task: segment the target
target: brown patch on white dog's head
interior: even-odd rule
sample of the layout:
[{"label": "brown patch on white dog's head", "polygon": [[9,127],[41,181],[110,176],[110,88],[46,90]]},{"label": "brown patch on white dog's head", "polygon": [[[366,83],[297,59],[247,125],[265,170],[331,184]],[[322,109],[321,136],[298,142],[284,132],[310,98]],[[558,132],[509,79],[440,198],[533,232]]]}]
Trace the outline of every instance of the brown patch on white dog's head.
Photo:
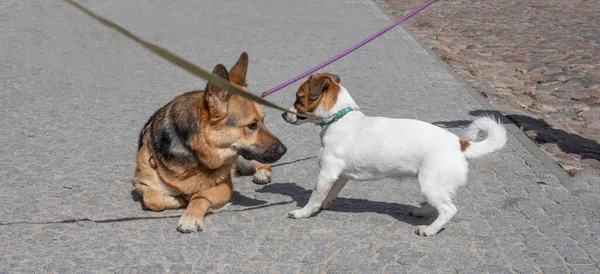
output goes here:
[{"label": "brown patch on white dog's head", "polygon": [[459,141],[462,153],[463,152],[470,146],[470,144],[467,140],[461,139]]},{"label": "brown patch on white dog's head", "polygon": [[328,73],[323,73],[321,74],[311,75],[299,88],[296,95],[296,100],[293,106],[301,113],[311,113],[315,111],[320,104],[323,108],[326,112],[327,111],[336,104],[340,88],[339,84],[341,79],[337,75]]}]

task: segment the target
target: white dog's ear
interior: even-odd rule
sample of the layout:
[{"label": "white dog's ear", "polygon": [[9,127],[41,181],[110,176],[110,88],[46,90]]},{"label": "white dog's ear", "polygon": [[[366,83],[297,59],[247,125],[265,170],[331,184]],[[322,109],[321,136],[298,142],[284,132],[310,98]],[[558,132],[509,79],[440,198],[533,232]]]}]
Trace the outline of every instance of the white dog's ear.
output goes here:
[{"label": "white dog's ear", "polygon": [[338,83],[340,82],[340,77],[334,74],[325,73],[323,74],[317,74],[319,75],[309,77],[310,84],[309,87],[309,96],[308,94],[309,99],[314,100],[318,98],[320,94],[328,89],[333,83],[333,82]]},{"label": "white dog's ear", "polygon": [[341,81],[340,77],[338,75],[329,73],[325,73],[325,75],[327,75],[332,78],[335,82],[339,84]]}]

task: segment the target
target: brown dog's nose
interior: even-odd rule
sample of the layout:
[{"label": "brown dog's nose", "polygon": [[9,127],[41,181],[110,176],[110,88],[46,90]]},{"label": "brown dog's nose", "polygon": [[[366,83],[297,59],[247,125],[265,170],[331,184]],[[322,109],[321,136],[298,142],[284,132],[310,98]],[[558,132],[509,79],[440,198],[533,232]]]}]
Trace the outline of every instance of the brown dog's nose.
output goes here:
[{"label": "brown dog's nose", "polygon": [[286,119],[286,114],[288,113],[284,112],[283,111],[282,115],[281,115],[284,120]]},{"label": "brown dog's nose", "polygon": [[278,146],[276,150],[277,154],[282,155],[284,155],[287,151],[287,149],[285,145],[282,144],[284,143],[279,142]]}]

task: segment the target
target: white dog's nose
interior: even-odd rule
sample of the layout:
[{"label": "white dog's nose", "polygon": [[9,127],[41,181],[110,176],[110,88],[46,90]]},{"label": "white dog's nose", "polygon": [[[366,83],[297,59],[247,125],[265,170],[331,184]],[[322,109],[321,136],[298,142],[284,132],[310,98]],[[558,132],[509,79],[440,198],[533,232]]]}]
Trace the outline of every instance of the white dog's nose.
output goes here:
[{"label": "white dog's nose", "polygon": [[282,112],[282,117],[285,121],[289,123],[294,124],[297,122],[297,116],[291,113],[285,112],[283,114]]},{"label": "white dog's nose", "polygon": [[[285,113],[282,113],[282,118],[287,122],[291,124],[295,124],[298,122],[298,118],[295,114],[287,112],[283,112]],[[289,108],[289,111],[296,112],[297,112],[297,109],[293,106]]]}]

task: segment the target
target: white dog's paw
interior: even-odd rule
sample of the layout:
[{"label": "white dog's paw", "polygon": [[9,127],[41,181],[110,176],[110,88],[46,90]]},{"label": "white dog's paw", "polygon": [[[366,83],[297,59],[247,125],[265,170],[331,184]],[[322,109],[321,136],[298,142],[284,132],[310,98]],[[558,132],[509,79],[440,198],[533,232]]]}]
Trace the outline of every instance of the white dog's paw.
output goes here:
[{"label": "white dog's paw", "polygon": [[288,213],[287,216],[289,218],[298,219],[302,218],[306,218],[310,216],[310,213],[307,211],[303,209],[298,209],[300,210],[295,210]]},{"label": "white dog's paw", "polygon": [[201,231],[204,229],[203,220],[187,215],[183,215],[180,219],[178,225],[177,230],[182,233],[189,233],[197,231]]},{"label": "white dog's paw", "polygon": [[253,179],[253,183],[260,185],[270,184],[271,180],[272,173],[269,171],[261,169],[258,169],[254,174]]},{"label": "white dog's paw", "polygon": [[429,226],[421,225],[420,227],[419,225],[415,231],[416,234],[422,236],[433,236],[440,232],[434,229]]}]

